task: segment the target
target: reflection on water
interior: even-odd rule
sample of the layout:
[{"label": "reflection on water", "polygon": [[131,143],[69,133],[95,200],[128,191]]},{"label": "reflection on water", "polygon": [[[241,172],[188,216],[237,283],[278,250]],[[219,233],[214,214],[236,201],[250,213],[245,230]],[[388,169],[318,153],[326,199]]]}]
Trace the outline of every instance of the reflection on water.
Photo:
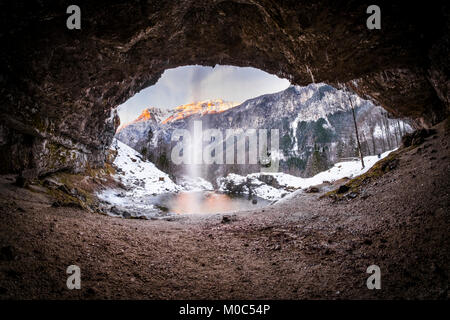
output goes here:
[{"label": "reflection on water", "polygon": [[183,192],[178,194],[174,194],[166,200],[164,204],[168,209],[168,211],[178,214],[200,214],[223,213],[232,213],[230,212],[249,210],[259,208],[266,206],[271,202],[263,199],[249,199],[246,197],[231,196],[226,194],[211,192]]}]

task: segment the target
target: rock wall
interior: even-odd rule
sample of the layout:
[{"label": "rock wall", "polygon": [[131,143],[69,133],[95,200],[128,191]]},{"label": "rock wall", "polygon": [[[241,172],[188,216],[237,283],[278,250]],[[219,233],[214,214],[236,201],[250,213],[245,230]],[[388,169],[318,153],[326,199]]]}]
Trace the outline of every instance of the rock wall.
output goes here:
[{"label": "rock wall", "polygon": [[0,131],[1,173],[31,170],[37,175],[64,169],[78,171],[86,167],[102,165],[107,145],[111,143],[118,120],[111,110],[142,89],[155,83],[165,69],[190,64],[252,66],[291,80],[293,84],[305,85],[312,82],[349,83],[360,94],[374,99],[393,114],[414,118],[418,126],[429,126],[445,118],[449,111],[449,6],[437,3],[399,5],[386,1],[379,1],[382,13],[382,30],[368,30],[366,26],[366,7],[372,3],[359,1],[293,0],[280,1],[260,0],[221,1],[217,0],[153,1],[98,0],[94,1],[81,0],[76,3],[81,8],[82,30],[67,30],[66,25],[66,9],[72,2],[61,0],[34,2],[19,0],[0,4],[0,39],[3,48],[0,53]]}]

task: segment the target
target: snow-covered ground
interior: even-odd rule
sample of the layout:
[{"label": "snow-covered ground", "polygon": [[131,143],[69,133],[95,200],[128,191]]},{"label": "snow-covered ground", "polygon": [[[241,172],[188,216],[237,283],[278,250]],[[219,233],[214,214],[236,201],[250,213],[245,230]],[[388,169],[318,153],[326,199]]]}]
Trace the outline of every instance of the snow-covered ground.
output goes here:
[{"label": "snow-covered ground", "polygon": [[151,201],[150,196],[155,196],[164,193],[177,192],[183,189],[173,182],[168,175],[160,170],[151,162],[142,160],[141,156],[138,152],[116,139],[115,138],[111,148],[117,151],[117,155],[114,161],[114,165],[120,169],[114,177],[125,186],[126,190],[116,189],[108,189],[96,194],[100,199],[111,205],[110,211],[114,214],[123,215],[127,213],[133,216],[151,216],[158,210]]},{"label": "snow-covered ground", "polygon": [[214,188],[212,184],[208,181],[200,177],[195,177],[195,178],[187,176],[183,176],[182,178],[178,179],[177,178],[177,182],[182,189],[186,191],[202,191],[206,190],[210,191],[214,190]]},{"label": "snow-covered ground", "polygon": [[118,178],[124,185],[133,187],[132,193],[138,197],[143,195],[154,194],[158,194],[166,192],[175,192],[182,189],[170,179],[169,175],[160,170],[151,162],[143,160],[138,152],[116,139],[111,147],[117,150],[118,154],[114,162],[115,165],[123,171],[118,174]]},{"label": "snow-covered ground", "polygon": [[142,156],[135,150],[115,138],[110,149],[117,150],[117,155],[114,161],[114,165],[119,169],[114,178],[125,186],[126,190],[120,189],[107,189],[97,194],[98,198],[109,204],[110,213],[117,215],[124,215],[152,217],[158,213],[157,200],[158,195],[183,191],[190,191],[213,190],[212,184],[201,178],[194,178],[184,177],[177,185],[167,174],[160,170],[150,161],[143,160]]},{"label": "snow-covered ground", "polygon": [[[360,161],[349,161],[336,163],[333,167],[314,176],[309,178],[302,178],[283,173],[254,173],[246,176],[242,176],[235,174],[230,174],[226,177],[219,180],[220,191],[227,191],[227,184],[232,183],[233,186],[240,185],[248,181],[255,195],[264,199],[271,200],[278,200],[292,192],[293,189],[305,189],[311,186],[317,185],[326,181],[331,182],[347,177],[352,178],[367,172],[376,162],[385,157],[394,150],[385,152],[379,156],[368,156],[364,157],[365,168],[363,169]],[[263,182],[267,180],[268,174],[276,180],[276,184],[280,187],[278,189]],[[248,193],[248,187],[243,186],[244,193]]]}]

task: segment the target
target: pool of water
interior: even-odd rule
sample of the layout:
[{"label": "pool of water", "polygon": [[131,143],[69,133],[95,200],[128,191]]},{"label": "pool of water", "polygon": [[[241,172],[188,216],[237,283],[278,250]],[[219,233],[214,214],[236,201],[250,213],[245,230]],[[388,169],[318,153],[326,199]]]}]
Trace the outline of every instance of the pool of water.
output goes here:
[{"label": "pool of water", "polygon": [[167,194],[160,197],[157,205],[161,210],[177,214],[203,214],[226,213],[256,209],[269,205],[271,201],[259,198],[249,198],[245,196],[236,196],[210,191],[212,192],[183,192],[175,194]]}]

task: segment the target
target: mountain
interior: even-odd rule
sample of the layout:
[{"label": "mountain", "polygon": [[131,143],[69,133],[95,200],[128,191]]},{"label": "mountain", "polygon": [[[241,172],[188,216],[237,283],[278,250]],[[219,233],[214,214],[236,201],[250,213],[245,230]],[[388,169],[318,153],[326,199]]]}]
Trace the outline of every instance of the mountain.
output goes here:
[{"label": "mountain", "polygon": [[[173,163],[170,159],[172,149],[177,143],[171,140],[175,129],[191,129],[194,120],[201,120],[203,129],[214,128],[223,130],[230,129],[279,129],[279,151],[276,155],[279,159],[279,171],[303,177],[310,177],[331,167],[335,163],[343,159],[358,156],[355,131],[350,98],[355,108],[355,115],[358,127],[363,155],[375,155],[397,147],[403,134],[413,130],[407,121],[392,118],[385,110],[369,101],[325,84],[311,84],[305,87],[291,86],[283,91],[250,99],[239,105],[228,104],[222,108],[210,101],[211,107],[207,102],[185,105],[168,112],[152,109],[149,119],[142,115],[140,120],[123,127],[116,135],[117,139],[142,153],[162,170],[177,176],[186,171],[185,167]],[[211,181],[228,173],[247,174],[260,171],[262,163],[239,165],[222,164],[202,165],[199,171],[201,175]],[[157,118],[154,114],[168,116]],[[246,153],[250,146],[246,145]]]},{"label": "mountain", "polygon": [[211,100],[191,103],[179,106],[171,110],[163,110],[153,107],[146,108],[136,119],[131,122],[122,125],[118,128],[115,136],[119,140],[134,148],[136,148],[142,153],[142,148],[137,147],[142,146],[152,139],[154,132],[159,130],[162,125],[172,123],[194,115],[198,115],[202,116],[208,114],[216,114],[227,110],[237,105],[236,103],[224,101],[220,99],[215,100]]},{"label": "mountain", "polygon": [[151,140],[153,136],[153,132],[157,131],[162,121],[171,115],[170,111],[158,109],[154,107],[145,108],[138,118],[131,122],[120,126],[117,130],[115,137],[119,140],[136,149],[137,146],[143,145],[147,143],[147,141]]},{"label": "mountain", "polygon": [[174,122],[194,115],[198,115],[202,116],[208,114],[215,114],[223,112],[227,110],[236,106],[236,103],[223,101],[222,99],[216,99],[214,100],[209,100],[200,102],[196,102],[179,106],[175,108],[172,112],[173,114],[163,121],[162,120],[162,124]]}]

